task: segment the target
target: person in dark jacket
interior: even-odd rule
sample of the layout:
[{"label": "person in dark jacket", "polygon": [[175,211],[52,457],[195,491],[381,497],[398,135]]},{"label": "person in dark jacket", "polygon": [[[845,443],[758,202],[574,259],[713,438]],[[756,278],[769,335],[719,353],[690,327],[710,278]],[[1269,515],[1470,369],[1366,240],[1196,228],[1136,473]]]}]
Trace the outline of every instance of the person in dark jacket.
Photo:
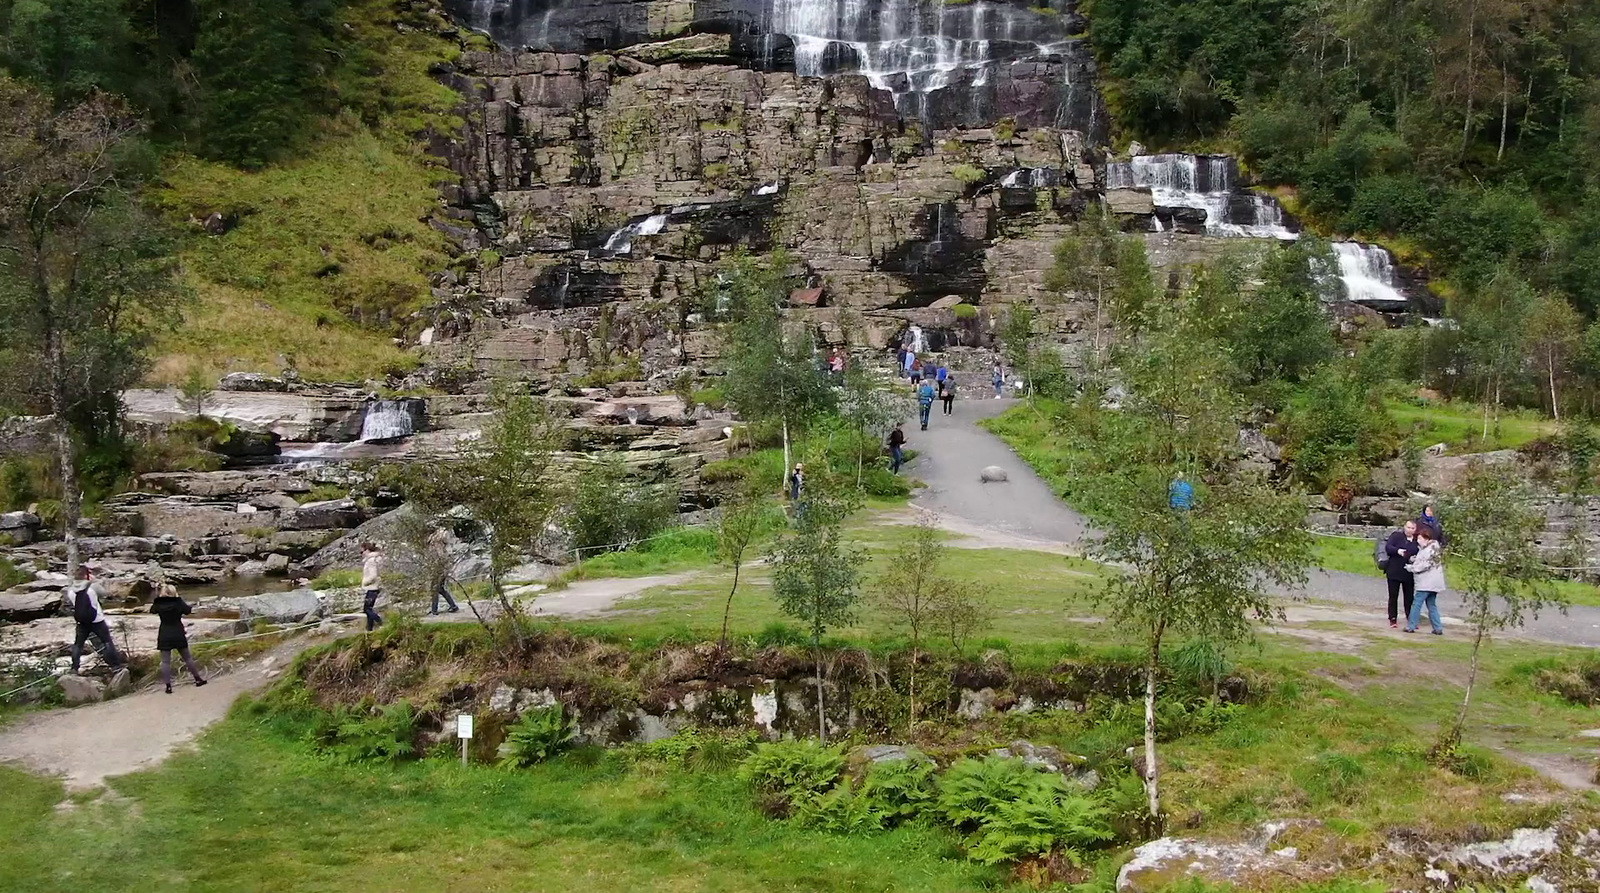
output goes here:
[{"label": "person in dark jacket", "polygon": [[[1402,616],[1409,617],[1414,600],[1415,588],[1413,573],[1407,569],[1407,564],[1417,556],[1419,549],[1416,539],[1417,523],[1409,520],[1403,528],[1390,534],[1383,548],[1388,559],[1385,565],[1385,573],[1388,590],[1388,615],[1391,628],[1399,628],[1398,619]],[[1400,597],[1403,592],[1404,612],[1400,613]]]},{"label": "person in dark jacket", "polygon": [[1426,529],[1432,533],[1434,541],[1442,547],[1446,544],[1447,540],[1441,523],[1432,504],[1427,504],[1423,509],[1416,521],[1419,530]]},{"label": "person in dark jacket", "polygon": [[149,610],[160,618],[157,640],[157,647],[161,655],[161,671],[166,693],[173,693],[172,655],[175,650],[180,654],[197,687],[203,686],[208,682],[202,676],[189,648],[183,617],[193,612],[191,606],[179,596],[170,584],[162,584]]},{"label": "person in dark jacket", "polygon": [[[947,374],[939,383],[940,391],[940,397],[943,403],[943,410],[946,415],[953,414],[953,404],[956,394],[956,386],[953,376]],[[941,366],[941,372],[945,371]]]},{"label": "person in dark jacket", "polygon": [[904,462],[903,449],[906,439],[901,425],[897,423],[888,437],[888,444],[891,460],[891,472],[897,475]]}]

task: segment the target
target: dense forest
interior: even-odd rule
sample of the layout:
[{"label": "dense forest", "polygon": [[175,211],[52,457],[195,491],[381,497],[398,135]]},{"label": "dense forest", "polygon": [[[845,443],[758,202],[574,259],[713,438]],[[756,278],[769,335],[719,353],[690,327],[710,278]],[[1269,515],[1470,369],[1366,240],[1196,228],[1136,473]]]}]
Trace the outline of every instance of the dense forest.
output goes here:
[{"label": "dense forest", "polygon": [[1109,79],[1107,92],[1116,118],[1128,135],[1161,146],[1213,145],[1237,151],[1262,183],[1292,189],[1293,208],[1327,232],[1387,241],[1409,260],[1426,263],[1445,293],[1480,292],[1508,270],[1540,291],[1560,293],[1591,319],[1600,308],[1600,185],[1596,139],[1600,134],[1600,8],[1574,0],[1089,0],[1092,37]]}]

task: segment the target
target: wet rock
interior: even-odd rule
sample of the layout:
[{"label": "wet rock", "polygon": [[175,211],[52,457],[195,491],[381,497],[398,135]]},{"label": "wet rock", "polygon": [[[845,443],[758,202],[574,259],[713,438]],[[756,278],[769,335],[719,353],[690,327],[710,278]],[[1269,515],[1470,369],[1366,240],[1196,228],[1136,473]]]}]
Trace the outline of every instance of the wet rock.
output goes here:
[{"label": "wet rock", "polygon": [[101,701],[105,697],[106,689],[105,683],[93,678],[75,675],[61,676],[58,682],[62,690],[65,701],[68,705],[76,705]]}]

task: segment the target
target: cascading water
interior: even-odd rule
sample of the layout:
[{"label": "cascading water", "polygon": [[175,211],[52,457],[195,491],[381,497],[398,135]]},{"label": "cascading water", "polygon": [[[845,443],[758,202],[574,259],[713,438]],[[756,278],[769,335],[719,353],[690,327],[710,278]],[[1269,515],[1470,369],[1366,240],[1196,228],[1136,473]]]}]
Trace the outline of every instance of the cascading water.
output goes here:
[{"label": "cascading water", "polygon": [[1341,278],[1345,286],[1348,300],[1379,309],[1404,309],[1409,303],[1408,297],[1396,288],[1393,260],[1390,252],[1382,247],[1355,242],[1335,242],[1333,246],[1339,262]]},{"label": "cascading water", "polygon": [[1108,188],[1149,188],[1157,208],[1182,208],[1205,211],[1205,227],[1208,234],[1258,238],[1294,239],[1298,236],[1288,225],[1281,207],[1271,196],[1238,192],[1235,187],[1235,165],[1231,157],[1213,155],[1161,154],[1135,157],[1129,161],[1108,164],[1106,175]]},{"label": "cascading water", "polygon": [[631,222],[611,234],[605,242],[602,250],[612,255],[631,254],[632,240],[635,236],[647,236],[659,234],[668,223],[669,214],[654,214],[639,221]]},{"label": "cascading water", "polygon": [[396,400],[374,400],[367,403],[359,438],[361,442],[391,440],[410,436],[415,433],[415,419],[410,401]]}]

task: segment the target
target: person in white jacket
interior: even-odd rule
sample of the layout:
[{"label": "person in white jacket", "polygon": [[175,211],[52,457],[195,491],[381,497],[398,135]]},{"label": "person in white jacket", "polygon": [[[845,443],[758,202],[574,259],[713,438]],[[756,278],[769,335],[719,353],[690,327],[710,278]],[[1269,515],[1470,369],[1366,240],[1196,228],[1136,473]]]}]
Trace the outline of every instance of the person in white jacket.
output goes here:
[{"label": "person in white jacket", "polygon": [[1416,537],[1418,545],[1417,555],[1405,567],[1415,576],[1415,598],[1409,614],[1406,632],[1413,633],[1417,631],[1423,609],[1426,604],[1433,635],[1443,635],[1443,627],[1437,604],[1438,595],[1447,588],[1443,565],[1442,548],[1431,528],[1419,525]]},{"label": "person in white jacket", "polygon": [[368,633],[384,622],[376,611],[376,603],[380,593],[383,556],[377,544],[370,540],[362,543],[363,567],[361,586],[364,592],[363,611],[366,617]]}]

